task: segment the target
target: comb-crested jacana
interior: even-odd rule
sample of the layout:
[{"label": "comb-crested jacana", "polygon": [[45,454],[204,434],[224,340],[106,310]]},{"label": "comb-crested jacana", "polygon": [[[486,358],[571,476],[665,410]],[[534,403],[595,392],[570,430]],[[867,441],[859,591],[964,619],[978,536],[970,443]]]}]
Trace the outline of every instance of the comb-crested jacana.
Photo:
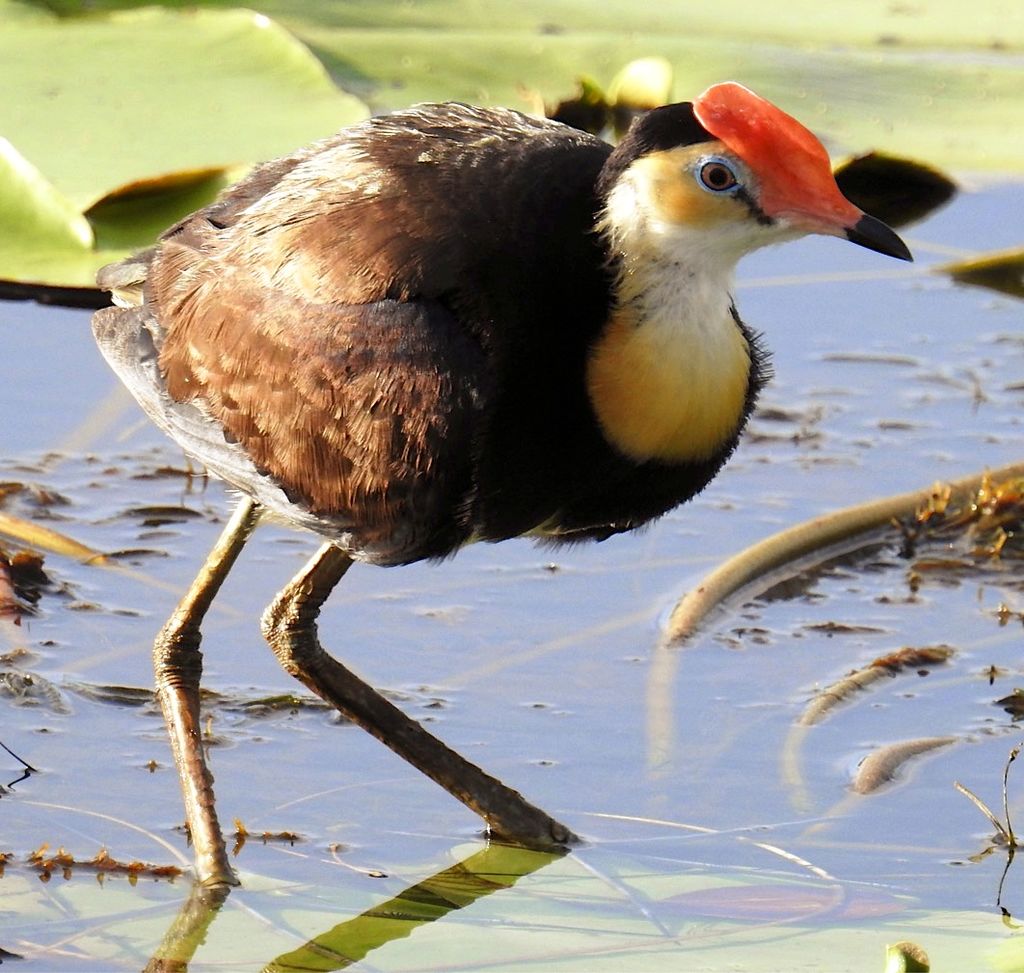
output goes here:
[{"label": "comb-crested jacana", "polygon": [[314,627],[321,604],[354,559],[388,566],[445,557],[471,541],[532,535],[548,542],[600,539],[641,526],[692,497],[712,479],[734,448],[767,374],[766,352],[738,315],[730,293],[736,261],[755,248],[811,232],[839,236],[896,258],[912,259],[897,235],[842,197],[820,141],[794,119],[737,83],[715,84],[693,101],[651,110],[638,118],[617,148],[563,125],[510,111],[451,104],[426,105],[369,120],[282,159],[261,165],[209,206],[171,227],[151,250],[100,272],[117,306],[97,312],[93,327],[103,354],[152,419],[190,454],[245,495],[205,566],[154,645],[156,680],[181,780],[199,878],[210,884],[234,882],[214,808],[212,781],[199,743],[199,622],[262,512],[322,535],[325,544],[263,614],[263,631],[285,668],[480,814],[497,834],[537,846],[569,842],[572,832],[453,752],[324,652]]}]

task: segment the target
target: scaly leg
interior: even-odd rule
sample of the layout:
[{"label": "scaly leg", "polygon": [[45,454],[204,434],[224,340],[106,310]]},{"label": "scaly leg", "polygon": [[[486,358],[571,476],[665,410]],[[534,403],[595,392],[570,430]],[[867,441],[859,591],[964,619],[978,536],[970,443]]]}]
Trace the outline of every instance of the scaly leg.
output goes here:
[{"label": "scaly leg", "polygon": [[529,803],[518,793],[461,757],[328,654],[318,642],[316,620],[324,601],[351,565],[351,559],[336,547],[327,542],[277,596],[263,614],[262,630],[284,669],[442,787],[485,820],[489,828],[499,836],[531,846],[551,848],[578,840],[572,831]]},{"label": "scaly leg", "polygon": [[194,848],[198,880],[204,885],[213,886],[239,884],[229,861],[214,806],[213,778],[204,758],[200,721],[199,693],[202,670],[201,623],[220,587],[259,520],[260,510],[252,500],[242,499],[193,583],[155,640],[153,653],[157,695],[163,711],[182,788],[187,825]]}]

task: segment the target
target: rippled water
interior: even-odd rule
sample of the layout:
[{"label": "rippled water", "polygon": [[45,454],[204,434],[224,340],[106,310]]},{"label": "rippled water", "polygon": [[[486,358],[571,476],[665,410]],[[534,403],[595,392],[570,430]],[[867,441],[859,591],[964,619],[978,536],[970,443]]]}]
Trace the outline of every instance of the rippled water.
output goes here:
[{"label": "rippled water", "polygon": [[[970,863],[993,830],[952,784],[960,779],[998,809],[1002,770],[1017,729],[995,701],[1023,683],[1020,618],[999,619],[999,604],[1022,611],[1021,575],[1013,566],[928,576],[912,598],[906,563],[890,545],[841,562],[796,591],[720,614],[685,648],[658,649],[660,622],[676,598],[724,557],[784,526],[837,507],[1024,457],[1022,304],[981,290],[955,287],[927,267],[953,254],[1020,244],[1019,227],[1001,218],[1023,202],[1018,184],[971,193],[907,236],[919,263],[906,267],[832,240],[811,240],[760,254],[743,264],[738,299],[745,320],[766,333],[777,371],[749,436],[728,468],[701,497],[643,533],[569,551],[546,551],[521,542],[475,547],[442,566],[352,570],[328,604],[321,627],[324,644],[459,749],[588,837],[589,845],[459,915],[370,952],[365,969],[452,969],[444,932],[465,945],[464,968],[488,969],[487,942],[508,968],[681,969],[694,962],[693,929],[720,928],[742,948],[797,921],[819,931],[855,928],[869,958],[922,916],[943,916],[930,931],[933,949],[963,916],[956,946],[988,957],[1006,935],[993,904],[1005,855]],[[150,687],[149,644],[216,537],[230,504],[220,484],[187,473],[184,458],[129,403],[93,347],[86,312],[0,303],[0,481],[25,485],[7,494],[3,510],[47,524],[101,551],[134,551],[109,569],[47,554],[50,579],[35,615],[2,632],[6,669],[34,675],[34,693],[0,688],[0,739],[40,771],[1,796],[2,850],[14,853],[0,884],[5,947],[56,969],[138,968],[152,951],[187,893],[188,884],[108,878],[101,889],[83,868],[40,885],[24,856],[45,842],[85,860],[105,846],[117,859],[187,864],[180,801],[161,720],[145,693],[112,691]],[[233,895],[191,968],[256,966],[474,851],[475,818],[361,732],[314,705],[270,709],[259,701],[297,689],[261,643],[256,622],[263,606],[315,547],[315,539],[270,526],[257,532],[205,626],[206,686],[222,695],[210,703],[213,764],[222,819],[241,818],[249,832],[297,832],[300,843],[248,841],[238,859],[246,890]],[[814,690],[899,647],[940,643],[957,650],[946,666],[894,676],[798,739],[792,727]],[[873,796],[852,797],[848,782],[859,760],[881,743],[946,734],[958,739]],[[742,895],[722,905],[711,888],[768,877],[840,887],[844,904],[757,911]],[[709,969],[731,968],[719,938],[700,959]],[[0,772],[16,779],[19,765],[0,751]]]}]

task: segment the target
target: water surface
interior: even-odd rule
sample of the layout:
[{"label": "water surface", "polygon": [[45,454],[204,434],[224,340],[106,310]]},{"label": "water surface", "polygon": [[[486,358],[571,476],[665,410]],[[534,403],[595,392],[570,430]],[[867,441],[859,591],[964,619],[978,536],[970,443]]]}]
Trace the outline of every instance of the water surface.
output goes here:
[{"label": "water surface", "polygon": [[[1010,462],[1024,456],[1021,303],[951,283],[927,269],[952,255],[1019,244],[1020,185],[969,193],[907,237],[919,261],[908,268],[834,240],[815,239],[761,253],[743,263],[737,298],[746,322],[765,333],[777,371],[749,434],[725,472],[698,498],[648,530],[593,546],[551,551],[523,542],[476,546],[448,563],[387,570],[356,566],[329,602],[321,623],[324,644],[446,740],[587,837],[586,847],[406,937],[373,945],[357,969],[767,969],[802,934],[813,966],[824,949],[848,969],[880,968],[884,943],[916,937],[938,958],[982,968],[1011,943],[993,905],[1005,855],[973,862],[992,829],[952,784],[960,779],[997,808],[1003,763],[1017,736],[1011,717],[992,702],[1022,683],[1020,618],[1001,625],[998,606],[1024,611],[1020,575],[1012,565],[926,581],[914,596],[894,544],[834,567],[792,596],[731,608],[682,649],[659,649],[660,622],[677,597],[724,557],[776,530],[826,510]],[[148,699],[109,691],[151,686],[149,644],[216,537],[231,504],[221,484],[188,473],[185,459],[129,402],[93,347],[86,312],[0,303],[0,480],[39,487],[8,494],[5,510],[42,521],[101,551],[135,550],[112,570],[47,555],[53,586],[0,650],[27,649],[12,665],[56,685],[60,700],[0,697],[0,739],[40,770],[0,799],[1,850],[14,853],[1,881],[4,946],[50,969],[138,969],[152,953],[187,895],[188,883],[108,877],[102,885],[84,868],[42,884],[23,859],[45,842],[86,860],[103,847],[120,860],[187,864],[178,790],[160,717]],[[223,696],[211,705],[212,761],[223,823],[239,817],[250,832],[297,832],[299,843],[248,841],[236,860],[246,886],[230,898],[189,968],[256,968],[480,849],[475,818],[360,731],[313,704],[273,710],[252,703],[300,688],[279,670],[257,631],[260,610],[317,545],[314,538],[267,525],[253,538],[205,626],[206,686]],[[791,728],[814,690],[898,647],[941,643],[957,650],[948,666],[892,678],[795,742]],[[939,734],[958,738],[873,796],[851,796],[850,773],[880,743]],[[0,751],[0,771],[15,779],[19,765]],[[989,665],[1001,669],[995,686],[982,675]],[[856,628],[830,635],[828,622]]]}]

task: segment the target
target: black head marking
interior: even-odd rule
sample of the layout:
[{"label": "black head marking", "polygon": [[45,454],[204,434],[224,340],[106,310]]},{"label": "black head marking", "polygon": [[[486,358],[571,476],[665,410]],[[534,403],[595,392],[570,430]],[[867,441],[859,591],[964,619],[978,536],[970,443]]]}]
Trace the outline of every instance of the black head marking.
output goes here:
[{"label": "black head marking", "polygon": [[620,175],[635,160],[650,153],[713,140],[714,136],[707,132],[696,119],[691,102],[682,102],[652,109],[639,116],[633,123],[603,167],[597,188],[601,197],[605,198]]},{"label": "black head marking", "polygon": [[751,215],[757,223],[763,226],[771,226],[775,224],[776,220],[772,217],[767,215],[764,211],[757,203],[749,191],[744,187],[740,187],[735,194],[736,198],[746,205]]}]

